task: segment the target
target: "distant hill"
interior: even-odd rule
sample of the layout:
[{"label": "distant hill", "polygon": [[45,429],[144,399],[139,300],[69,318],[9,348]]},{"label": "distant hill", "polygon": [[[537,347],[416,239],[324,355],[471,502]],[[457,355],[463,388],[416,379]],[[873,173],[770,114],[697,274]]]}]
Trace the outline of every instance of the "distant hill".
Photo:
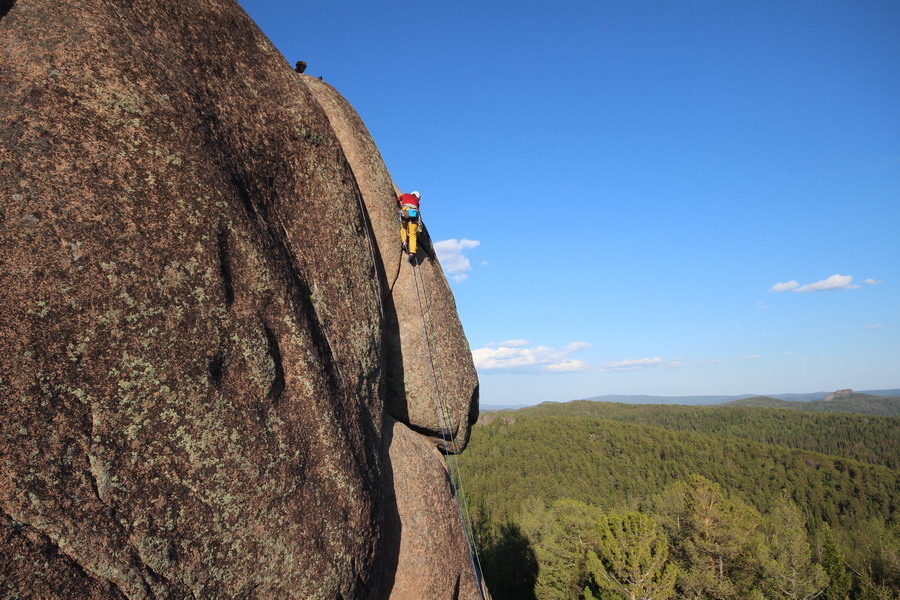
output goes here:
[{"label": "distant hill", "polygon": [[796,403],[765,397],[756,397],[716,406],[644,405],[586,401],[575,401],[564,403],[547,403],[518,410],[482,416],[479,422],[489,424],[492,419],[515,415],[603,418],[618,422],[663,427],[667,429],[743,439],[822,453],[895,468],[900,467],[900,418],[854,414],[828,414],[822,411],[816,413],[804,411],[802,405],[824,403]]},{"label": "distant hill", "polygon": [[[792,403],[801,402],[811,402],[825,399],[831,392],[822,391],[810,393],[791,393],[767,395],[763,396],[756,394],[728,395],[657,396],[653,395],[603,395],[579,400],[587,401],[632,404],[645,404],[699,406],[717,405],[736,401],[753,399],[762,397],[776,399]],[[482,403],[479,409],[481,413],[504,410],[514,410],[530,406],[524,403],[508,405],[488,404]],[[900,397],[900,388],[896,389],[872,390],[859,391],[855,393],[875,396],[894,397]],[[555,404],[559,402],[549,401],[541,404]],[[767,403],[759,406],[769,406]],[[749,407],[757,404],[748,404]]]},{"label": "distant hill", "polygon": [[809,402],[787,401],[778,398],[767,396],[758,396],[735,400],[718,405],[723,408],[750,407],[778,408],[816,412],[841,412],[881,416],[900,417],[900,397],[887,397],[864,393],[853,393],[839,396],[831,400],[818,400]]},{"label": "distant hill", "polygon": [[493,411],[515,410],[521,408],[529,406],[525,404],[506,405],[480,404],[479,408],[479,412],[482,413]]},{"label": "distant hill", "polygon": [[[740,395],[700,395],[678,396],[630,395],[606,395],[591,397],[583,400],[606,402],[613,402],[631,404],[658,404],[669,405],[673,404],[690,405],[711,405],[759,397],[759,394],[742,394]],[[822,392],[771,394],[765,396],[791,402],[810,402],[824,399],[832,392],[820,391]],[[900,397],[900,389],[885,389],[883,390],[862,390],[855,393],[877,396]]]},{"label": "distant hill", "polygon": [[709,405],[718,404],[731,401],[750,398],[754,396],[753,394],[746,394],[742,395],[709,395],[675,396],[633,395],[606,395],[587,398],[582,400],[589,401],[634,404],[686,405]]}]

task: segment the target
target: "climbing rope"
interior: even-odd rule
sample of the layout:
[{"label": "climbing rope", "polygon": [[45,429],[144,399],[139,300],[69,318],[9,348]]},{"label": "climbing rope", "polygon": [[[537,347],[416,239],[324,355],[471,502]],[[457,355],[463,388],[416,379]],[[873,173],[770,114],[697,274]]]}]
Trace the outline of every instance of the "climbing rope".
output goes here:
[{"label": "climbing rope", "polygon": [[[474,523],[472,519],[468,503],[468,497],[465,491],[459,463],[459,448],[451,433],[451,441],[453,445],[452,454],[446,454],[448,463],[452,461],[455,465],[455,471],[459,493],[457,500],[461,497],[467,534],[471,535],[471,542],[474,552],[479,572],[483,573],[482,567],[474,534]],[[437,379],[439,396],[441,401],[441,407],[449,424],[449,430],[453,432],[450,407],[443,389],[443,381],[442,372],[438,371]],[[430,339],[435,340],[433,321],[430,317],[430,309],[427,290],[424,284],[424,279],[421,273],[418,273],[418,277],[421,282],[422,296],[425,309],[425,315],[429,330]],[[437,346],[435,345],[434,354],[437,355]],[[455,473],[451,467],[451,476]]]},{"label": "climbing rope", "polygon": [[[433,337],[433,329],[425,291],[424,279],[416,273],[416,262],[410,269],[416,296],[419,320],[422,329],[426,360],[428,364],[439,424],[450,476],[450,480],[466,539],[466,544],[480,596],[485,600],[481,576],[482,570],[474,536],[474,532],[458,464],[458,447],[453,436],[452,421],[448,404],[443,395],[443,386],[438,384],[432,351],[428,333],[430,328]],[[422,308],[422,297],[425,302],[425,312]],[[420,279],[422,292],[420,294]],[[463,496],[462,503],[459,496]],[[425,322],[427,318],[428,327]],[[454,469],[454,458],[456,462]]]}]

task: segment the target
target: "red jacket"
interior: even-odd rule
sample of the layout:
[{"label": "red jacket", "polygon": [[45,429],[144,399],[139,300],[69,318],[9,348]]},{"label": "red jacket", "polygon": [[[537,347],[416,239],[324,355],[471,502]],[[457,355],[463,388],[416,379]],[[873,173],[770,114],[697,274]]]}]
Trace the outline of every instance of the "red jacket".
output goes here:
[{"label": "red jacket", "polygon": [[407,205],[411,205],[418,209],[419,207],[419,199],[413,195],[408,193],[403,193],[398,199],[398,203],[400,206]]}]

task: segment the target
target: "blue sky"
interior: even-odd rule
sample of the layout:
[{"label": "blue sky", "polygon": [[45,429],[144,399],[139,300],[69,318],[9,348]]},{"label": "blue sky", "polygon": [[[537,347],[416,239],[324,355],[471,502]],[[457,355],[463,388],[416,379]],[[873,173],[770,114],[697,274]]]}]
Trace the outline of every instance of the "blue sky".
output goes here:
[{"label": "blue sky", "polygon": [[270,0],[242,0],[241,4],[289,61],[306,60],[309,73],[333,84],[358,110],[370,130],[397,185],[421,191],[423,217],[440,250],[476,362],[485,404],[527,404],[611,394],[679,395],[802,392],[900,387],[900,34],[900,3],[893,0],[833,1],[516,1],[287,3]]}]

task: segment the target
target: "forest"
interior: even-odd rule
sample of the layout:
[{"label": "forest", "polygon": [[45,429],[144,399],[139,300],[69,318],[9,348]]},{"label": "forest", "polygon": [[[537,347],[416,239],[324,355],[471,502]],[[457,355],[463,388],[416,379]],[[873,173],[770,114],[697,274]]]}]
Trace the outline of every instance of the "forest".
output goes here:
[{"label": "forest", "polygon": [[567,403],[546,403],[517,411],[524,415],[549,415],[595,417],[636,424],[655,425],[674,430],[689,431],[747,439],[828,454],[886,466],[896,469],[900,466],[900,438],[897,418],[844,413],[805,412],[781,408],[765,410],[733,403],[714,406],[644,405],[583,401],[574,401]]},{"label": "forest", "polygon": [[495,600],[509,599],[768,599],[886,600],[900,598],[900,530],[896,517],[900,494],[897,441],[900,419],[838,413],[814,413],[758,407],[702,407],[634,405],[581,401],[482,414],[468,448],[458,459],[485,579]]}]

